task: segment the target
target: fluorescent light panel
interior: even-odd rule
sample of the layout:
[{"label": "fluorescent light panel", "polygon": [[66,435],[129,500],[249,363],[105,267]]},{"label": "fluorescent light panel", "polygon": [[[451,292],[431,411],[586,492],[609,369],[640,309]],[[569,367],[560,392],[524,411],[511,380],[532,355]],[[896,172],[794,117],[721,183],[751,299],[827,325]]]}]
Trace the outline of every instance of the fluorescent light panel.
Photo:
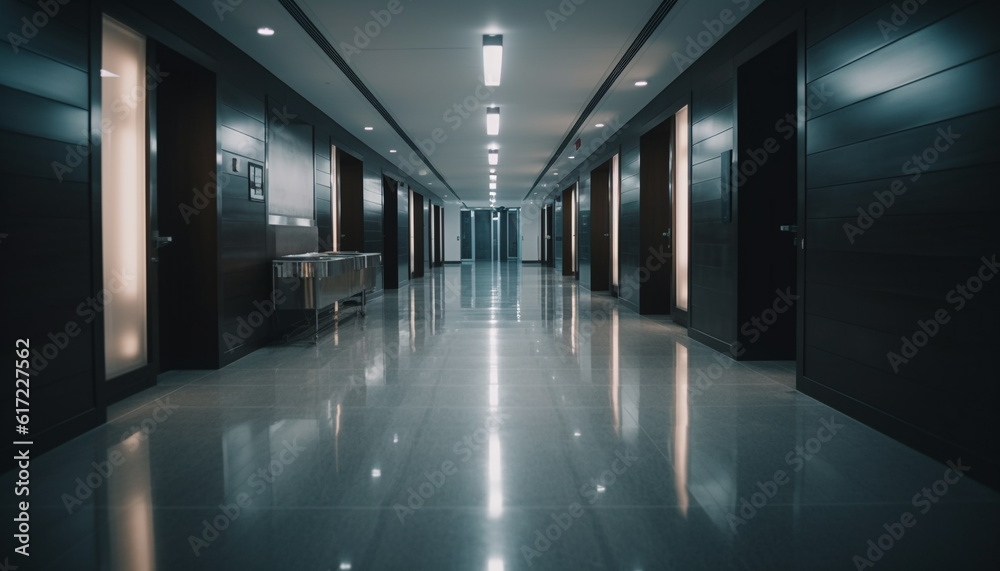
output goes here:
[{"label": "fluorescent light panel", "polygon": [[488,153],[488,164],[492,166],[498,165],[499,159],[499,150],[490,150]]},{"label": "fluorescent light panel", "polygon": [[487,135],[494,136],[499,134],[500,122],[500,111],[499,107],[488,107],[486,111],[487,129]]},{"label": "fluorescent light panel", "polygon": [[486,86],[499,86],[501,81],[502,57],[503,48],[502,43],[502,35],[483,35],[484,82]]}]

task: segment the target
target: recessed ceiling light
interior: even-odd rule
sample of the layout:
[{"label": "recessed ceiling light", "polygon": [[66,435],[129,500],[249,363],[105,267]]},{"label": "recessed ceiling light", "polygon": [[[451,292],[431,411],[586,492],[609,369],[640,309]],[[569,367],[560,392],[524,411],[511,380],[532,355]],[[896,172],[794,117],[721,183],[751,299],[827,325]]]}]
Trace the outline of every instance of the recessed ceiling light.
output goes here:
[{"label": "recessed ceiling light", "polygon": [[490,168],[489,170],[490,174],[496,174],[496,169],[494,168]]},{"label": "recessed ceiling light", "polygon": [[492,181],[489,185],[490,190],[495,190],[497,187],[497,183],[493,182]]},{"label": "recessed ceiling light", "polygon": [[395,154],[393,153],[397,153],[397,150],[395,149],[390,149],[389,152]]},{"label": "recessed ceiling light", "polygon": [[490,174],[492,175],[489,175],[489,180],[492,182],[496,182],[498,177],[494,174]]},{"label": "recessed ceiling light", "polygon": [[262,36],[273,36],[275,33],[274,29],[267,27],[261,27],[257,29],[257,33]]},{"label": "recessed ceiling light", "polygon": [[638,87],[643,87],[648,85],[648,82],[646,81],[636,81],[634,85]]},{"label": "recessed ceiling light", "polygon": [[499,157],[499,151],[495,149],[488,151],[488,165],[498,165]]},{"label": "recessed ceiling light", "polygon": [[500,85],[501,78],[503,46],[502,35],[483,35],[483,42],[484,74],[484,82],[486,87],[496,86]]},{"label": "recessed ceiling light", "polygon": [[572,160],[576,158],[574,155],[570,155],[572,156],[568,156],[568,159]]},{"label": "recessed ceiling light", "polygon": [[602,123],[598,123],[594,126],[598,128],[602,128],[606,125]]},{"label": "recessed ceiling light", "polygon": [[489,192],[490,196],[495,196],[496,194],[496,192],[495,191],[491,191]]},{"label": "recessed ceiling light", "polygon": [[487,135],[494,136],[499,134],[500,124],[500,111],[499,107],[488,107],[486,111],[487,127]]},{"label": "recessed ceiling light", "polygon": [[374,127],[370,126],[365,126],[364,129],[366,131],[373,131],[374,129]]}]

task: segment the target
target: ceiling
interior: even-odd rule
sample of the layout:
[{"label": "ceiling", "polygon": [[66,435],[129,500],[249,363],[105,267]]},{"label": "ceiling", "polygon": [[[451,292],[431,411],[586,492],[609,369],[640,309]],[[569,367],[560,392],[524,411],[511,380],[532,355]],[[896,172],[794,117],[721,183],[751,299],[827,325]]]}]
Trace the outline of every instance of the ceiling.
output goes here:
[{"label": "ceiling", "polygon": [[[562,141],[581,139],[585,150],[626,122],[680,74],[674,53],[683,53],[690,41],[714,42],[764,0],[678,0],[577,131],[571,131],[590,102],[661,4],[659,0],[600,2],[596,0],[509,0],[487,3],[446,0],[294,0],[296,5],[328,43],[333,46],[404,133],[422,151],[423,161],[278,0],[261,0],[226,3],[209,0],[174,0],[280,78],[352,134],[393,163],[412,165],[413,177],[447,203],[461,202],[470,207],[489,206],[487,151],[491,144],[499,149],[497,205],[512,207],[546,196],[556,182],[586,157],[573,155],[573,145],[560,149]],[[482,35],[502,33],[504,49],[501,86],[483,87]],[[500,135],[486,136],[485,107],[501,107]],[[720,20],[725,9],[733,15],[733,23],[707,27],[704,21]],[[263,25],[277,32],[268,38],[255,33]],[[644,88],[634,85],[639,79],[649,83]]]}]

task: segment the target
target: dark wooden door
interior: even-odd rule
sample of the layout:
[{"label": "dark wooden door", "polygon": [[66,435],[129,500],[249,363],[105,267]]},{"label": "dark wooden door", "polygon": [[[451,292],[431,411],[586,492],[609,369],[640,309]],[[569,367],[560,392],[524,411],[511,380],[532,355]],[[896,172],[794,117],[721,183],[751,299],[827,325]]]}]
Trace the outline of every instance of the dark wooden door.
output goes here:
[{"label": "dark wooden door", "polygon": [[591,172],[591,261],[590,290],[595,291],[606,291],[610,289],[610,219],[609,215],[610,201],[611,164],[609,160]]},{"label": "dark wooden door", "polygon": [[425,251],[424,242],[424,200],[422,195],[418,193],[412,193],[411,211],[413,215],[412,218],[414,226],[412,230],[413,244],[411,278],[418,278],[424,276]]},{"label": "dark wooden door", "polygon": [[672,250],[672,209],[670,200],[672,179],[672,156],[674,121],[673,116],[640,137],[640,245],[639,268],[640,314],[670,314],[673,305],[672,282],[673,267]]},{"label": "dark wooden door", "polygon": [[737,71],[737,159],[732,175],[736,195],[738,252],[737,324],[755,324],[763,322],[764,326],[739,327],[738,335],[744,351],[740,358],[749,360],[796,359],[796,305],[791,304],[797,290],[797,253],[794,233],[782,231],[781,226],[797,226],[797,130],[776,131],[775,124],[794,111],[796,104],[797,61],[795,36],[791,35],[740,66]]},{"label": "dark wooden door", "polygon": [[363,165],[362,161],[338,149],[337,154],[337,172],[339,180],[338,204],[339,251],[364,251],[364,231],[363,227],[364,213],[363,188],[364,180]]}]

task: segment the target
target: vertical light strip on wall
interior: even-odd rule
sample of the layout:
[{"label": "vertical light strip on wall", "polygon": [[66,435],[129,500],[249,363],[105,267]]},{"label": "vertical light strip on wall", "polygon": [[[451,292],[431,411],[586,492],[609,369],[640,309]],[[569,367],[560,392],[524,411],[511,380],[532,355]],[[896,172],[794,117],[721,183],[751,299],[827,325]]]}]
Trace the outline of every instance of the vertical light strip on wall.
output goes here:
[{"label": "vertical light strip on wall", "polygon": [[414,225],[414,207],[415,199],[413,190],[409,190],[408,196],[409,198],[409,250],[409,264],[410,278],[415,271],[415,259],[414,254],[415,250]]},{"label": "vertical light strip on wall", "polygon": [[620,184],[619,165],[620,155],[617,154],[612,157],[611,170],[611,211],[610,215],[611,245],[612,287],[616,292],[619,284],[619,233],[620,211]]},{"label": "vertical light strip on wall", "polygon": [[146,123],[145,38],[105,15],[103,19],[101,77],[102,100],[101,181],[103,262],[104,304],[106,380],[147,365],[147,305],[146,262],[147,248]]},{"label": "vertical light strip on wall", "polygon": [[331,251],[339,251],[340,247],[339,230],[339,219],[340,215],[339,200],[340,193],[338,171],[338,158],[336,146],[331,146],[331,221]]},{"label": "vertical light strip on wall", "polygon": [[570,217],[569,215],[570,223],[571,255],[571,259],[570,263],[573,273],[576,273],[578,269],[577,262],[577,195],[578,187],[574,187],[570,194]]},{"label": "vertical light strip on wall", "polygon": [[675,248],[674,252],[676,288],[676,308],[687,311],[688,307],[689,235],[689,211],[690,199],[689,176],[690,152],[689,129],[689,107],[685,106],[675,114],[675,138],[676,144],[674,189],[675,187],[674,208]]}]

